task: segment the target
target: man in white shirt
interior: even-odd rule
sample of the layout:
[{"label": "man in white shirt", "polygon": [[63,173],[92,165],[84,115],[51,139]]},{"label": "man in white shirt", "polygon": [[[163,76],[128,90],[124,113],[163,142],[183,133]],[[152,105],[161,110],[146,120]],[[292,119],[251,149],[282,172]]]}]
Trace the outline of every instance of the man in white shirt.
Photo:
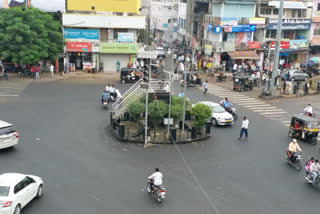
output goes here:
[{"label": "man in white shirt", "polygon": [[248,134],[248,128],[249,122],[246,117],[244,117],[242,123],[241,131],[240,132],[240,136],[239,140],[241,140],[243,135],[244,132],[247,140]]},{"label": "man in white shirt", "polygon": [[105,89],[105,90],[108,94],[110,91],[110,85],[108,83]]},{"label": "man in white shirt", "polygon": [[307,116],[312,116],[312,108],[311,104],[307,104],[309,105],[303,110],[305,111]]},{"label": "man in white shirt", "polygon": [[163,176],[161,172],[160,173],[159,168],[155,168],[155,172],[147,178],[150,180],[154,180],[152,181],[150,181],[151,187],[151,191],[155,190],[154,189],[154,186],[161,186],[162,184],[162,180]]},{"label": "man in white shirt", "polygon": [[318,160],[315,160],[311,165],[310,169],[312,180],[313,178],[312,182],[314,183],[317,177],[320,172],[320,166],[318,162]]},{"label": "man in white shirt", "polygon": [[290,153],[291,156],[290,159],[291,162],[294,163],[296,159],[295,154],[298,151],[302,152],[301,148],[300,148],[299,144],[298,144],[296,139],[293,139],[293,140],[289,145],[288,149]]},{"label": "man in white shirt", "polygon": [[233,66],[233,72],[236,72],[237,70],[237,66],[236,62]]},{"label": "man in white shirt", "polygon": [[50,70],[51,76],[52,78],[54,74],[54,67],[52,63],[50,66]]}]

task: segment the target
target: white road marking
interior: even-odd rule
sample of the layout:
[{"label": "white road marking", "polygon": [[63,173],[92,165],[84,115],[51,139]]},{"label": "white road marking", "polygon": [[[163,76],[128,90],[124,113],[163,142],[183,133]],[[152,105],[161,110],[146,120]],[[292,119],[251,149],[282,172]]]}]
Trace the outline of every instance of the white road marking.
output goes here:
[{"label": "white road marking", "polygon": [[270,114],[274,115],[281,114],[285,114],[288,112],[263,112],[258,114],[267,115],[272,115]]},{"label": "white road marking", "polygon": [[260,110],[256,109],[252,111],[257,112],[286,112],[284,110],[280,109],[258,109]]},{"label": "white road marking", "polygon": [[271,109],[269,110],[274,109],[278,109],[275,107],[249,107],[247,108],[252,110],[259,109]]}]

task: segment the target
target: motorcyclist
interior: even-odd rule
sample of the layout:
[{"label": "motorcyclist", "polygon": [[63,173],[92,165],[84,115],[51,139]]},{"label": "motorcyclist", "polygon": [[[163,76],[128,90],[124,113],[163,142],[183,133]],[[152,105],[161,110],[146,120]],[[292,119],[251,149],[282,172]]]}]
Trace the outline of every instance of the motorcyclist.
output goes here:
[{"label": "motorcyclist", "polygon": [[314,183],[317,177],[320,172],[320,166],[318,162],[318,160],[315,160],[311,165],[310,169],[312,180],[313,184]]},{"label": "motorcyclist", "polygon": [[312,108],[311,104],[307,104],[309,105],[304,109],[304,113],[305,112],[307,116],[312,116]]},{"label": "motorcyclist", "polygon": [[229,101],[227,97],[219,103],[225,108],[231,108],[232,107],[232,103]]},{"label": "motorcyclist", "polygon": [[104,101],[108,101],[109,97],[109,95],[106,90],[105,90],[103,94],[102,95],[102,105]]},{"label": "motorcyclist", "polygon": [[314,157],[310,157],[312,158],[306,162],[306,166],[305,167],[306,171],[306,175],[308,175],[310,172],[311,166],[313,162],[314,164]]},{"label": "motorcyclist", "polygon": [[294,163],[296,159],[295,155],[297,151],[303,152],[302,151],[299,145],[300,144],[298,144],[296,139],[292,139],[294,140],[289,144],[288,150],[290,154],[290,160],[293,164]]},{"label": "motorcyclist", "polygon": [[147,178],[150,180],[151,191],[153,192],[154,191],[154,187],[161,186],[162,184],[162,180],[163,176],[159,169],[160,168],[155,168],[155,172]]},{"label": "motorcyclist", "polygon": [[110,85],[108,83],[105,89],[105,90],[108,94],[110,91]]}]

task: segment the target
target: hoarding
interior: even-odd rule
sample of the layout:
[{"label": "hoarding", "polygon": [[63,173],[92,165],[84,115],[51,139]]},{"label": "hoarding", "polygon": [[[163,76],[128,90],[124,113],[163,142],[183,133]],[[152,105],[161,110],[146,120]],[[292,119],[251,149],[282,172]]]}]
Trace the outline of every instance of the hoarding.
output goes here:
[{"label": "hoarding", "polygon": [[212,45],[206,44],[205,47],[205,54],[207,55],[211,55],[212,51]]},{"label": "hoarding", "polygon": [[30,7],[37,8],[43,11],[50,12],[56,12],[58,11],[65,12],[65,4],[66,0],[55,0],[51,1],[43,0],[0,0],[0,8],[22,7]]},{"label": "hoarding", "polygon": [[99,30],[95,29],[90,30],[84,29],[79,29],[65,28],[64,31],[64,38],[67,39],[75,39],[92,40],[99,40],[100,34],[99,35]]},{"label": "hoarding", "polygon": [[254,42],[249,42],[249,48],[252,49],[260,49],[261,47],[261,43],[256,41]]},{"label": "hoarding", "polygon": [[[282,29],[285,30],[295,30],[310,29],[312,21],[311,19],[283,19],[282,24]],[[277,29],[278,21],[278,19],[270,19],[270,24],[267,26],[266,27],[267,30],[273,30]]]},{"label": "hoarding", "polygon": [[308,40],[290,40],[290,49],[294,49],[307,48],[309,47],[309,43]]},{"label": "hoarding", "polygon": [[256,25],[239,25],[235,27],[224,27],[224,32],[255,32],[256,30]]},{"label": "hoarding", "polygon": [[100,43],[100,53],[111,53],[130,54],[134,54],[139,52],[139,49],[138,44],[128,43]]},{"label": "hoarding", "polygon": [[92,1],[86,0],[68,0],[67,3],[68,10],[83,11],[91,11],[112,12],[116,12],[135,13],[139,13],[139,8],[141,8],[141,0],[96,0]]},{"label": "hoarding", "polygon": [[118,42],[123,43],[133,43],[134,39],[134,34],[132,33],[118,33]]},{"label": "hoarding", "polygon": [[[288,41],[281,41],[280,44],[280,49],[289,49],[290,47],[290,42]],[[275,49],[276,45],[276,41],[271,41],[270,48],[271,49]]]},{"label": "hoarding", "polygon": [[249,24],[264,25],[266,21],[266,19],[264,18],[257,17],[253,17],[249,19]]},{"label": "hoarding", "polygon": [[208,24],[207,31],[210,32],[211,31],[212,33],[213,29],[213,24]]},{"label": "hoarding", "polygon": [[67,42],[67,51],[70,52],[92,52],[92,43],[88,42]]},{"label": "hoarding", "polygon": [[221,18],[220,22],[220,26],[236,26],[238,25],[238,21],[237,18],[227,18],[223,17],[225,18]]}]

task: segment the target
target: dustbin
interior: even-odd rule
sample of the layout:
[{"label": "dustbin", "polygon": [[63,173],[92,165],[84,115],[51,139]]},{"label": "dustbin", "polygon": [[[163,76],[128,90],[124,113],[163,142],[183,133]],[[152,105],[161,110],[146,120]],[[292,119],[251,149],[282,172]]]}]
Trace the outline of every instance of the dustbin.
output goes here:
[{"label": "dustbin", "polygon": [[191,132],[191,139],[197,139],[198,127],[192,127]]}]

